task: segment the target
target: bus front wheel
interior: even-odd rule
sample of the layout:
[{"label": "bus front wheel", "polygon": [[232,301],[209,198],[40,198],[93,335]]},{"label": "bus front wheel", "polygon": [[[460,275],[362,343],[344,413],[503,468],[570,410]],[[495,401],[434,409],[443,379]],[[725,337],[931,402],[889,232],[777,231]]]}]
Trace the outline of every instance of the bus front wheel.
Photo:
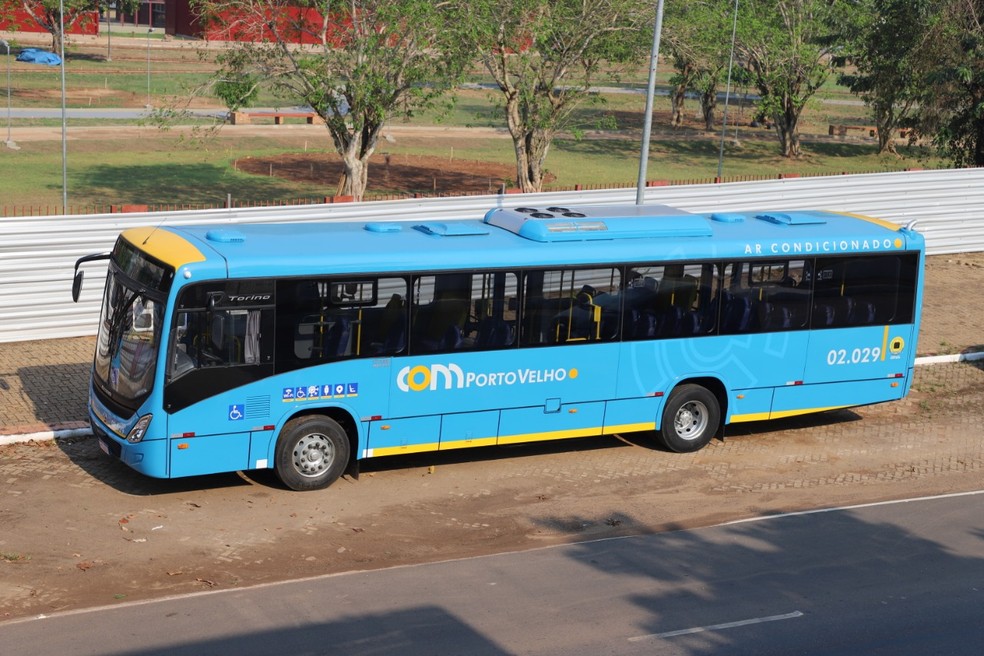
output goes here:
[{"label": "bus front wheel", "polygon": [[293,490],[302,491],[326,488],[341,476],[348,464],[350,449],[349,441],[344,429],[333,419],[318,415],[313,415],[293,419],[284,426],[276,445],[275,462],[276,473],[285,486]]},{"label": "bus front wheel", "polygon": [[694,384],[685,384],[674,389],[669,396],[663,411],[659,435],[661,443],[669,450],[680,453],[694,452],[706,446],[718,429],[720,421],[720,405],[716,396],[704,387]]}]

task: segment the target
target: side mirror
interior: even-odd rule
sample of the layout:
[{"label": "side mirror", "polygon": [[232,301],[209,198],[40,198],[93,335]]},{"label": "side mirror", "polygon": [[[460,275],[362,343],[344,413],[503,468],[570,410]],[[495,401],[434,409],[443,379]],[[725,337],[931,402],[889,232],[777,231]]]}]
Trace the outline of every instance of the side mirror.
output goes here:
[{"label": "side mirror", "polygon": [[72,286],[72,296],[73,302],[77,303],[79,298],[83,282],[84,276],[84,271],[79,270],[75,274]]},{"label": "side mirror", "polygon": [[110,252],[84,256],[78,259],[75,264],[75,272],[72,287],[72,296],[73,302],[78,302],[83,282],[84,272],[80,270],[80,266],[87,262],[102,260],[108,260],[111,256]]}]

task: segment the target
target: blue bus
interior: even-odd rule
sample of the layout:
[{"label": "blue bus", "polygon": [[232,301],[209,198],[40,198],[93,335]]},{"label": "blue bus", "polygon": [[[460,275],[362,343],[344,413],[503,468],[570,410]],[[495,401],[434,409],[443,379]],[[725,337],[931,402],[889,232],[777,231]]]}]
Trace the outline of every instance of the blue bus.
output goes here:
[{"label": "blue bus", "polygon": [[146,475],[162,478],[272,468],[288,489],[324,489],[345,472],[356,475],[362,458],[646,431],[672,452],[696,451],[733,424],[901,399],[912,382],[923,282],[924,238],[911,228],[864,216],[818,211],[688,213],[661,205],[493,208],[481,220],[344,222],[137,228],[122,232],[111,253],[88,256],[76,263],[75,299],[82,284],[81,264],[94,259],[110,259],[88,397],[91,426],[103,450]]}]

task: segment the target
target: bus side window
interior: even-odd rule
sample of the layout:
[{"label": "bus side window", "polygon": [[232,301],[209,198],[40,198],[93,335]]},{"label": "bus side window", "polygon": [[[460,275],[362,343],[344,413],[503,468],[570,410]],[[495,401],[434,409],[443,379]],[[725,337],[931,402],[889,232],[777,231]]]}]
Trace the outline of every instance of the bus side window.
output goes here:
[{"label": "bus side window", "polygon": [[[271,307],[242,307],[222,305],[231,290],[218,291],[214,288],[191,287],[182,294],[176,316],[168,363],[167,381],[173,381],[194,370],[261,365],[270,365],[273,355],[273,311]],[[248,294],[233,286],[231,293],[238,295]]]},{"label": "bus side window", "polygon": [[466,324],[461,349],[482,350],[509,347],[515,344],[516,332],[516,322],[517,276],[510,272],[495,272],[473,275],[470,304],[471,313]]},{"label": "bus side window", "polygon": [[462,347],[465,333],[465,326],[468,318],[471,293],[471,274],[452,273],[435,275],[419,276],[414,279],[414,302],[411,327],[412,353],[433,353],[453,351]]},{"label": "bus side window", "polygon": [[918,264],[918,254],[891,254],[823,259],[818,259],[813,312],[813,328],[838,327],[906,323],[912,320]]},{"label": "bus side window", "polygon": [[621,301],[620,297],[621,273],[617,268],[597,269],[563,269],[527,273],[525,284],[523,344],[529,346],[583,342],[611,341],[617,339]]},{"label": "bus side window", "polygon": [[730,282],[722,294],[720,331],[724,334],[794,330],[805,328],[808,316],[811,291],[806,260],[776,260],[772,261],[752,261],[729,263],[726,267],[725,278]]},{"label": "bus side window", "polygon": [[361,276],[357,279],[282,280],[278,282],[277,330],[278,337],[276,365],[280,372],[348,358],[398,354],[404,352],[406,344],[406,306],[407,284],[404,278],[377,278]]},{"label": "bus side window", "polygon": [[762,331],[796,330],[805,327],[809,311],[810,289],[808,281],[804,285],[806,264],[804,260],[793,260],[773,264],[773,272],[762,283],[761,301],[758,306],[758,323]]},{"label": "bus side window", "polygon": [[696,264],[634,265],[627,274],[628,284],[624,291],[623,338],[628,341],[701,335],[713,332],[716,324],[716,315],[718,278],[714,264]]},{"label": "bus side window", "polygon": [[363,321],[363,328],[365,332],[366,353],[370,355],[396,355],[406,351],[407,320],[407,284],[404,278],[381,278],[378,282],[378,297],[374,307],[365,309]]}]

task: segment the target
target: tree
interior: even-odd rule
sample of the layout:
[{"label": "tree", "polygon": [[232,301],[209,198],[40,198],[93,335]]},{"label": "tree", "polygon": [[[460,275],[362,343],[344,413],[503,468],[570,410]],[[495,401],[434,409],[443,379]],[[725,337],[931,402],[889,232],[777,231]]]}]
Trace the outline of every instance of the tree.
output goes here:
[{"label": "tree", "polygon": [[598,80],[616,75],[619,66],[631,61],[638,62],[652,40],[653,4],[639,0],[458,0],[459,19],[457,24],[461,42],[474,52],[491,75],[499,92],[499,100],[514,147],[517,169],[517,183],[524,193],[542,190],[545,158],[556,134],[571,125],[574,111],[588,98],[591,86]]},{"label": "tree", "polygon": [[[62,0],[61,5],[59,0],[7,0],[3,2],[5,14],[13,10],[17,5],[40,27],[44,29],[52,35],[52,50],[57,53],[61,52],[63,35],[62,28],[67,31],[78,25],[84,25],[95,18],[93,13],[98,9],[98,0]],[[62,8],[64,17],[62,22]]]},{"label": "tree", "polygon": [[248,105],[262,85],[281,100],[309,105],[325,124],[335,150],[342,158],[344,171],[336,192],[362,199],[368,183],[368,160],[375,150],[384,125],[396,116],[409,116],[430,103],[458,80],[468,57],[449,36],[447,5],[425,0],[197,0],[195,10],[213,25],[223,25],[223,36],[236,44],[216,58],[220,67],[210,82],[231,108]]},{"label": "tree", "polygon": [[877,130],[878,152],[896,153],[893,134],[903,124],[915,105],[924,83],[920,73],[919,52],[927,32],[932,2],[928,0],[861,0],[857,11],[841,17],[844,21],[840,26],[840,40],[844,45],[844,50],[839,60],[853,66],[853,70],[839,74],[839,81],[864,100],[869,107]]},{"label": "tree", "polygon": [[107,39],[107,61],[112,61],[112,31],[109,20],[111,15],[111,10],[120,11],[129,14],[135,14],[139,11],[140,0],[97,0],[98,6],[100,13],[105,12],[107,19],[107,29],[106,33]]},{"label": "tree", "polygon": [[744,0],[740,7],[737,31],[736,54],[749,71],[760,96],[759,110],[774,121],[783,157],[798,157],[801,153],[798,123],[806,103],[826,81],[832,70],[831,54],[836,45],[832,39],[834,29],[831,22],[836,11],[852,3],[848,0]]},{"label": "tree", "polygon": [[984,166],[984,25],[984,4],[979,0],[939,0],[920,54],[924,74],[915,125],[918,134],[931,137],[940,154],[958,166]]},{"label": "tree", "polygon": [[683,100],[686,90],[695,90],[699,97],[706,130],[713,131],[717,104],[718,86],[724,81],[729,61],[734,4],[733,0],[704,0],[697,2],[674,4],[670,6],[664,26],[664,41],[678,72],[670,79],[674,87],[671,91],[674,125],[679,125],[682,119]]},{"label": "tree", "polygon": [[684,58],[673,56],[674,67],[676,71],[669,79],[670,89],[669,93],[671,104],[671,126],[676,127],[682,126],[684,116],[686,95],[698,73],[693,62]]}]

